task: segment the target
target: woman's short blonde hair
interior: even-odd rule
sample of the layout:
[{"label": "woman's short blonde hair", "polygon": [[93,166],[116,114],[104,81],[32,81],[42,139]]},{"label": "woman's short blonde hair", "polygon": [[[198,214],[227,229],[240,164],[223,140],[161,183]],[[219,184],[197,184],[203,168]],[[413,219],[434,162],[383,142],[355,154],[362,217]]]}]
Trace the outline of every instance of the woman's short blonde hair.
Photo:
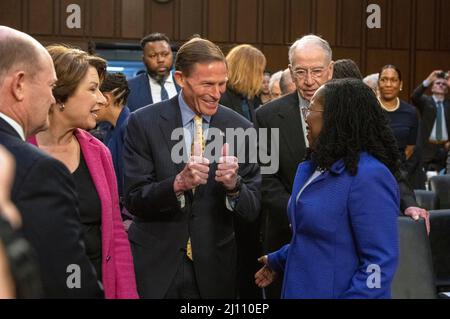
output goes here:
[{"label": "woman's short blonde hair", "polygon": [[263,79],[263,75],[266,65],[266,59],[263,53],[258,49],[250,45],[245,44],[234,47],[226,57],[228,68],[228,87],[240,94],[250,99],[254,98],[260,91]]},{"label": "woman's short blonde hair", "polygon": [[55,67],[57,78],[58,79],[55,87],[53,90],[53,95],[58,103],[65,103],[69,97],[73,95],[82,80],[88,72],[89,67],[93,67],[97,70],[101,83],[106,73],[107,61],[97,56],[90,55],[86,52],[79,49],[70,47],[65,45],[51,45],[47,47],[47,49],[51,56]]}]

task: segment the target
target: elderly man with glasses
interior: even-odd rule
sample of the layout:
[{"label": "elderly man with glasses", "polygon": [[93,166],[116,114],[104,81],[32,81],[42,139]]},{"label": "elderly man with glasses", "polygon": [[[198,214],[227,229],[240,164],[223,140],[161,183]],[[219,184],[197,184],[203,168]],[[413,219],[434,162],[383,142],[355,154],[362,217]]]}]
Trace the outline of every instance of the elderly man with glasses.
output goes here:
[{"label": "elderly man with glasses", "polygon": [[[280,138],[277,145],[270,145],[269,153],[277,154],[276,147],[279,151],[279,168],[277,174],[263,175],[262,194],[262,202],[263,212],[262,229],[263,247],[264,253],[278,249],[292,238],[286,211],[287,204],[292,190],[292,186],[298,164],[304,159],[308,145],[305,132],[306,128],[304,112],[308,106],[313,95],[319,87],[331,79],[333,71],[332,51],[327,41],[315,35],[307,35],[296,41],[289,49],[289,68],[297,91],[270,102],[257,111],[255,125],[260,128],[267,128],[269,133],[279,128]],[[266,292],[266,296],[270,298],[280,298],[281,287],[274,284]]]}]

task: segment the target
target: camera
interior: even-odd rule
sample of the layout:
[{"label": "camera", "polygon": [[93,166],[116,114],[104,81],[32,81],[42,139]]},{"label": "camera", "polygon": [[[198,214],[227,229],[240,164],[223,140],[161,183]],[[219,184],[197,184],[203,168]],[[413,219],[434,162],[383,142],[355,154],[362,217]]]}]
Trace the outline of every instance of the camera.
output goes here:
[{"label": "camera", "polygon": [[437,77],[440,78],[448,79],[449,78],[449,74],[447,71],[447,73],[443,71],[437,73]]}]

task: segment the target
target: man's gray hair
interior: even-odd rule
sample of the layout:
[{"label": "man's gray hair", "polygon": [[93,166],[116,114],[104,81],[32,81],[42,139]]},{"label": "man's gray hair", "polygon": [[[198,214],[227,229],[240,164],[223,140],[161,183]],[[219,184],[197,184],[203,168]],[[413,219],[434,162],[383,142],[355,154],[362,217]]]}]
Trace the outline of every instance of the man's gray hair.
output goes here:
[{"label": "man's gray hair", "polygon": [[330,63],[332,60],[332,50],[328,42],[322,38],[316,35],[312,34],[304,36],[303,37],[295,41],[291,46],[289,50],[289,61],[291,65],[294,57],[295,51],[298,47],[305,46],[317,46],[323,49]]}]

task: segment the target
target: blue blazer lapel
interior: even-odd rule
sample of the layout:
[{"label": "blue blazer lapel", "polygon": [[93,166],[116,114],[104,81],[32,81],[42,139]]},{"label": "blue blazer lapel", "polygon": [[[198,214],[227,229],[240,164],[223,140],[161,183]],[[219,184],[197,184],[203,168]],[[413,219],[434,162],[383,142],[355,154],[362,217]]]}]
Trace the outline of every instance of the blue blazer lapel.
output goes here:
[{"label": "blue blazer lapel", "polygon": [[145,107],[145,105],[153,104],[153,102],[151,94],[151,90],[149,80],[147,73],[143,73],[141,77],[140,82],[141,82],[139,86],[140,88],[139,93],[141,97],[142,103]]},{"label": "blue blazer lapel", "polygon": [[[172,133],[175,129],[184,127],[182,125],[181,113],[178,101],[178,95],[171,99],[164,103],[167,103],[160,115],[161,120],[159,123],[160,129],[167,144],[170,153],[175,146],[175,145],[179,143],[183,138],[177,141],[171,139]],[[178,173],[181,172],[185,165],[182,161],[182,163],[175,164]]]}]

